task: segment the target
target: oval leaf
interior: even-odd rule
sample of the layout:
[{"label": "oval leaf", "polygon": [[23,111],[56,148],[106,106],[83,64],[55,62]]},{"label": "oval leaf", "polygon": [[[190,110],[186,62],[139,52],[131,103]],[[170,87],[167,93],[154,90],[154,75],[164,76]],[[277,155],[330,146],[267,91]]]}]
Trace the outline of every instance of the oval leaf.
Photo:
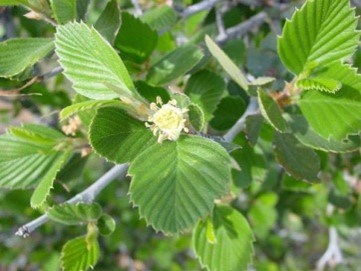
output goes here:
[{"label": "oval leaf", "polygon": [[212,224],[216,242],[208,242],[207,234],[209,230],[207,222],[200,221],[195,229],[193,233],[193,243],[194,249],[203,267],[210,271],[243,271],[247,270],[248,266],[251,262],[253,251],[253,243],[254,239],[252,231],[247,221],[241,213],[230,207],[226,206],[216,206],[213,213]]},{"label": "oval leaf", "polygon": [[[135,89],[131,79],[122,61],[116,52],[104,38],[93,28],[89,28],[86,24],[82,23],[73,22],[57,28],[56,38],[55,43],[56,47],[56,51],[59,57],[59,62],[64,69],[64,73],[73,83],[73,88],[80,94],[93,99],[112,99],[120,96],[130,96]],[[117,86],[123,91],[117,94],[111,88],[107,87],[105,83]]]},{"label": "oval leaf", "polygon": [[47,38],[15,38],[0,43],[0,77],[11,77],[21,73],[28,67],[31,66],[47,55],[54,47],[53,39]]},{"label": "oval leaf", "polygon": [[318,156],[315,151],[310,148],[303,145],[291,134],[286,134],[276,133],[273,143],[275,147],[275,152],[277,161],[282,165],[285,170],[295,178],[299,180],[305,180],[311,182],[316,182],[318,173],[320,170],[320,160]]},{"label": "oval leaf", "polygon": [[210,140],[194,136],[183,136],[177,141],[166,141],[161,144],[156,144],[147,149],[136,158],[130,167],[129,174],[133,176],[130,188],[131,201],[137,206],[142,217],[157,230],[167,233],[178,233],[186,230],[193,226],[198,220],[211,212],[214,205],[214,200],[220,198],[226,193],[230,179],[230,159],[226,151],[218,144]]},{"label": "oval leaf", "polygon": [[121,109],[114,107],[105,108],[99,109],[90,126],[90,136],[89,134],[90,143],[96,152],[107,159],[116,163],[123,163],[132,161],[137,155],[150,146],[156,143],[157,139],[147,127],[146,129],[144,122],[135,119],[128,115]]},{"label": "oval leaf", "polygon": [[269,123],[274,128],[278,131],[283,132],[287,131],[287,124],[285,120],[283,119],[281,110],[279,106],[275,100],[269,95],[264,91],[262,89],[258,89],[257,94],[258,92],[258,101],[262,115]]},{"label": "oval leaf", "polygon": [[73,271],[86,270],[94,267],[98,259],[99,255],[99,245],[96,239],[91,242],[85,236],[81,236],[71,240],[67,242],[64,246],[62,250],[61,257],[61,265],[64,271]]},{"label": "oval leaf", "polygon": [[350,135],[358,135],[361,131],[361,76],[357,74],[356,70],[346,65],[342,65],[339,63],[335,63],[319,72],[319,76],[330,78],[340,81],[343,84],[341,90],[334,94],[327,93],[316,91],[306,91],[299,102],[299,105],[304,116],[313,130],[321,136],[328,140],[334,139],[340,141],[347,138]]},{"label": "oval leaf", "polygon": [[294,13],[291,19],[287,21],[283,29],[282,35],[278,41],[278,51],[281,59],[285,66],[295,74],[299,74],[304,71],[309,71],[318,66],[350,58],[354,52],[358,44],[359,34],[356,30],[357,22],[354,9],[350,8],[349,0],[311,0],[305,2],[302,8]]},{"label": "oval leaf", "polygon": [[84,203],[70,204],[72,203],[66,203],[57,205],[47,210],[47,215],[50,219],[62,224],[71,225],[77,225],[97,221],[100,217],[102,213],[102,210],[99,204],[95,203],[88,204]]}]

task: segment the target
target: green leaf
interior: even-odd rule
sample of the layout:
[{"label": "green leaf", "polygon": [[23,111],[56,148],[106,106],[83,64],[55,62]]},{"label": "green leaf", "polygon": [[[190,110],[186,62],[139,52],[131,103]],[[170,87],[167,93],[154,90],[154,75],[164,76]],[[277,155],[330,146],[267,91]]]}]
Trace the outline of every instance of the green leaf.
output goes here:
[{"label": "green leaf", "polygon": [[117,1],[115,0],[110,0],[107,4],[105,8],[98,19],[97,20],[94,26],[99,32],[103,37],[111,43],[113,43],[117,32],[119,29],[121,21],[120,12],[119,6]]},{"label": "green leaf", "polygon": [[188,106],[188,112],[189,120],[192,126],[196,131],[200,131],[204,128],[205,124],[205,121],[204,114],[201,108],[196,104],[193,104],[193,103]]},{"label": "green leaf", "polygon": [[64,204],[57,205],[53,207],[48,209],[46,213],[49,218],[54,221],[60,223],[68,225],[79,225],[91,222],[95,222],[100,218],[102,214],[102,210],[99,204],[95,203],[88,204],[86,203],[78,203],[74,204],[68,203],[62,203]]},{"label": "green leaf", "polygon": [[76,0],[76,1],[77,19],[81,21],[81,20],[83,21],[85,20],[85,16],[87,12],[90,0]]},{"label": "green leaf", "polygon": [[63,152],[53,150],[53,146],[48,144],[36,143],[15,137],[15,136],[7,134],[0,136],[0,148],[2,152],[0,156],[0,188],[19,189],[27,189],[35,187],[38,183],[47,183],[50,179],[54,180],[59,163],[60,160],[64,160]]},{"label": "green leaf", "polygon": [[26,5],[28,4],[28,0],[0,0],[0,6],[4,6],[19,5]]},{"label": "green leaf", "polygon": [[178,78],[178,77],[183,75],[197,64],[201,59],[203,55],[199,48],[194,45],[190,44],[179,47],[170,53],[165,56],[151,67],[147,76],[147,81],[151,84],[156,85],[160,85],[165,84],[169,82]]},{"label": "green leaf", "polygon": [[137,63],[141,63],[148,58],[155,48],[157,44],[158,38],[157,32],[151,29],[147,24],[142,22],[141,20],[126,12],[122,12],[121,16],[122,20],[121,26],[115,40],[115,46],[120,52],[121,58],[133,61]]},{"label": "green leaf", "polygon": [[312,148],[320,150],[327,152],[334,152],[339,153],[357,151],[361,146],[361,136],[359,135],[350,136],[347,140],[340,141],[334,140],[332,137],[328,140],[322,137],[318,134],[310,127],[305,118],[301,115],[291,115],[286,117],[289,119],[289,125],[295,137],[303,144]]},{"label": "green leaf", "polygon": [[116,163],[121,163],[130,162],[145,149],[156,143],[157,139],[147,127],[146,129],[144,122],[135,119],[128,115],[121,109],[114,107],[105,108],[99,109],[90,127],[90,143],[96,152],[107,159]]},{"label": "green leaf", "polygon": [[242,115],[246,109],[246,105],[244,101],[241,97],[233,96],[228,96],[223,98],[219,104],[214,114],[214,118],[210,121],[211,126],[216,129],[222,131],[226,130],[232,127]]},{"label": "green leaf", "polygon": [[296,86],[304,90],[317,90],[332,93],[334,93],[341,89],[342,85],[341,82],[333,79],[327,78],[322,78],[316,77],[314,78],[307,78],[299,80],[296,82]]},{"label": "green leaf", "polygon": [[0,77],[12,77],[19,74],[29,67],[33,65],[46,56],[54,48],[53,39],[47,38],[17,38],[13,39],[10,39],[0,43]]},{"label": "green leaf", "polygon": [[157,95],[158,96],[162,98],[163,103],[167,103],[170,99],[170,95],[168,91],[165,88],[161,87],[155,87],[150,85],[143,81],[137,81],[135,84],[138,92],[141,96],[145,98],[150,102],[156,102]]},{"label": "green leaf", "polygon": [[329,65],[330,63],[349,59],[354,52],[358,44],[359,34],[356,30],[357,22],[354,9],[350,8],[349,0],[318,0],[314,1],[306,1],[302,8],[294,13],[291,19],[287,21],[283,29],[282,35],[278,41],[278,50],[281,60],[288,69],[297,75],[305,71],[309,71],[316,67],[324,65]]},{"label": "green leaf", "polygon": [[356,70],[347,65],[343,65],[339,63],[334,64],[319,71],[318,77],[319,76],[330,78],[340,81],[343,84],[341,90],[334,94],[310,91],[306,91],[299,102],[299,105],[304,116],[314,131],[326,139],[334,138],[336,140],[340,141],[347,138],[350,134],[359,134],[361,130],[361,76],[357,74]]},{"label": "green leaf", "polygon": [[110,216],[106,214],[103,214],[99,219],[97,225],[99,228],[99,233],[104,236],[107,236],[113,233],[116,227],[116,224],[114,219]]},{"label": "green leaf", "polygon": [[32,124],[24,124],[19,127],[9,127],[8,132],[16,137],[25,141],[34,143],[35,144],[46,145],[50,145],[50,147],[55,146],[56,143],[66,138],[66,136],[60,132],[44,125]]},{"label": "green leaf", "polygon": [[214,56],[222,67],[228,74],[239,86],[245,90],[248,90],[248,82],[246,78],[242,72],[222,50],[209,36],[206,36],[205,40],[207,47],[212,55]]},{"label": "green leaf", "polygon": [[199,222],[193,233],[193,246],[196,254],[199,259],[202,266],[203,267],[210,271],[243,271],[248,270],[248,266],[251,262],[253,253],[253,243],[254,239],[252,231],[247,221],[242,214],[230,207],[219,205],[214,209],[212,221],[217,242],[212,244],[212,243],[207,242],[207,223],[202,221]]},{"label": "green leaf", "polygon": [[317,154],[310,148],[303,145],[291,134],[283,133],[276,133],[273,144],[274,144],[276,157],[277,161],[281,164],[284,169],[295,178],[299,180],[305,180],[311,182],[315,182],[318,180],[317,176],[320,169],[320,160]]},{"label": "green leaf", "polygon": [[217,107],[222,97],[225,93],[226,85],[224,81],[221,77],[214,73],[207,70],[204,70],[191,75],[187,83],[186,87],[184,91],[190,98],[192,102],[200,106],[205,114],[205,120],[208,122],[212,118],[213,114]]},{"label": "green leaf", "polygon": [[255,114],[257,115],[251,115],[246,118],[246,127],[245,132],[247,139],[250,143],[250,144],[254,146],[257,143],[258,139],[263,123],[264,118],[259,114]]},{"label": "green leaf", "polygon": [[259,77],[257,78],[251,82],[250,81],[249,85],[256,86],[256,87],[268,85],[274,82],[275,80],[275,78],[271,77]]},{"label": "green leaf", "polygon": [[281,110],[278,104],[277,103],[271,96],[261,89],[258,89],[257,94],[258,92],[258,101],[261,112],[263,116],[269,123],[272,127],[278,131],[283,132],[287,131],[287,124],[285,120],[283,119]]},{"label": "green leaf", "polygon": [[239,187],[243,188],[247,187],[254,181],[262,181],[265,179],[267,171],[266,170],[266,161],[263,153],[260,149],[256,147],[251,147],[246,141],[244,145],[239,143],[239,137],[237,137],[235,143],[242,145],[242,149],[235,150],[232,154],[232,156],[235,160],[241,169],[240,171],[236,170],[232,172],[234,183]]},{"label": "green leaf", "polygon": [[97,262],[99,255],[99,245],[96,239],[91,242],[87,242],[86,236],[82,236],[71,240],[67,242],[64,246],[62,250],[61,257],[61,265],[64,271],[75,271],[86,270],[89,268],[93,268]]},{"label": "green leaf", "polygon": [[66,152],[64,153],[58,152],[52,161],[51,165],[44,173],[32,195],[30,202],[32,208],[38,208],[44,205],[45,202],[47,197],[50,193],[50,191],[53,187],[53,183],[57,174],[65,162],[69,159],[70,155],[70,152]]},{"label": "green leaf", "polygon": [[67,22],[75,20],[77,17],[77,11],[76,0],[51,0],[50,2],[54,17],[58,23],[63,24],[67,23]]},{"label": "green leaf", "polygon": [[115,107],[119,106],[119,108],[126,109],[128,109],[130,106],[118,100],[90,100],[82,102],[76,103],[75,103],[63,109],[62,110],[59,115],[60,116],[60,120],[62,121],[76,113],[85,111],[89,110],[93,110],[106,107]]},{"label": "green leaf", "polygon": [[275,224],[277,220],[277,212],[275,208],[278,198],[275,193],[268,192],[261,195],[256,199],[254,201],[248,213],[248,216],[252,226],[252,228],[256,235],[261,239],[265,239],[267,235],[272,228]]},{"label": "green leaf", "polygon": [[[59,57],[59,62],[64,69],[64,73],[69,80],[73,82],[73,88],[80,94],[93,99],[103,100],[117,98],[120,96],[127,97],[131,96],[135,93],[135,88],[129,75],[122,61],[119,57],[114,49],[110,45],[94,28],[90,28],[83,23],[74,22],[58,27],[57,30],[55,43],[56,47],[56,51]],[[105,84],[117,85],[122,92],[118,93],[115,92]]]},{"label": "green leaf", "polygon": [[147,223],[157,230],[167,233],[177,233],[185,231],[194,225],[199,218],[203,218],[212,211],[215,199],[218,199],[225,195],[230,182],[230,159],[226,151],[218,144],[210,140],[194,136],[182,136],[176,141],[166,141],[161,144],[156,144],[143,151],[132,163],[128,173],[133,176],[130,188],[131,201],[139,208],[140,215],[146,219]]},{"label": "green leaf", "polygon": [[163,6],[155,8],[151,10],[146,11],[145,13],[140,19],[154,29],[158,31],[163,31],[163,30],[171,27],[176,23],[178,15],[174,9],[166,5],[163,5]]},{"label": "green leaf", "polygon": [[299,105],[304,116],[313,130],[321,136],[327,139],[333,138],[336,140],[340,141],[347,138],[350,134],[359,134],[361,130],[361,76],[357,74],[356,70],[347,65],[341,65],[340,63],[336,63],[319,72],[317,75],[320,76],[340,81],[343,84],[341,90],[334,94],[315,91],[306,91],[299,102]]}]

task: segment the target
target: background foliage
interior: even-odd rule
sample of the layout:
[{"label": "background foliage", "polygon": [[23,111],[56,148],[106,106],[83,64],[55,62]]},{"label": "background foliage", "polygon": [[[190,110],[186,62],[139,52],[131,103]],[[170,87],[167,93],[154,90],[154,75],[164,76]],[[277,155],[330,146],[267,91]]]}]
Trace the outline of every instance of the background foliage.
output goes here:
[{"label": "background foliage", "polygon": [[[314,0],[295,12],[306,1],[251,0],[225,1],[125,1],[0,0],[0,41],[20,37],[0,44],[0,62],[0,171],[0,270],[57,270],[61,265],[67,270],[81,270],[96,264],[95,270],[202,270],[202,266],[221,271],[246,269],[251,258],[250,270],[308,270],[330,268],[337,270],[358,270],[360,263],[361,184],[360,149],[361,79],[357,73],[361,64],[357,27],[360,3],[353,0],[356,10],[349,9],[347,0]],[[180,104],[191,104],[190,120],[194,128],[214,136],[224,135],[242,116],[247,116],[243,130],[234,140],[234,145],[221,142],[225,148],[209,139],[195,136],[181,136],[178,141],[155,144],[156,139],[140,120],[142,112],[112,98],[120,98],[136,101],[153,101],[160,95],[164,103],[175,97]],[[93,204],[59,205],[85,189],[116,163],[131,162],[129,173],[133,178],[118,179],[105,188]],[[52,219],[25,239],[14,236],[16,229],[45,212]],[[231,191],[213,211],[213,216],[197,221],[213,209],[215,200],[224,195],[230,173],[233,181]],[[195,177],[210,188],[206,192],[192,183]],[[174,197],[189,198],[183,205],[169,204]],[[173,92],[184,91],[191,100],[176,95],[169,97],[168,86]],[[259,114],[247,114],[252,103],[259,103]],[[161,173],[156,161],[173,165]],[[226,165],[230,161],[225,149],[232,150],[232,173]],[[334,258],[326,255],[327,246],[335,251]],[[166,233],[185,233],[166,236],[146,224]],[[161,210],[173,215],[163,216],[153,210]],[[204,175],[198,176],[198,168],[204,168]],[[207,3],[194,13],[192,8]],[[64,130],[71,129],[70,136],[59,131]],[[216,242],[222,249],[214,250]],[[31,176],[24,183],[23,176]],[[285,91],[293,95],[290,100]],[[194,233],[188,230],[194,225]]]}]

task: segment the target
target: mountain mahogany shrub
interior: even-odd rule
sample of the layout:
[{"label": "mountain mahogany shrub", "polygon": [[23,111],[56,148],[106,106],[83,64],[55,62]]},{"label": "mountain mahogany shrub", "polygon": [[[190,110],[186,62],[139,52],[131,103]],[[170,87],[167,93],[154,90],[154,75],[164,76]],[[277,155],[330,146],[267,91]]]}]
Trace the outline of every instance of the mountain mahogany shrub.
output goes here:
[{"label": "mountain mahogany shrub", "polygon": [[[111,240],[105,237],[126,227],[119,212],[112,212],[115,220],[106,213],[123,200],[111,194],[102,199],[103,206],[93,202],[94,198],[115,176],[101,178],[89,188],[66,203],[58,203],[58,197],[69,198],[59,184],[76,193],[78,188],[70,180],[77,179],[89,156],[99,165],[100,157],[121,167],[131,179],[128,193],[130,203],[149,227],[165,235],[187,240],[203,268],[209,270],[235,271],[246,270],[251,263],[258,268],[270,268],[274,261],[293,269],[284,262],[288,240],[279,239],[281,230],[298,233],[310,226],[301,219],[322,219],[322,224],[332,227],[357,225],[361,217],[361,200],[357,184],[361,123],[361,77],[350,63],[359,41],[355,11],[347,0],[308,0],[287,19],[277,43],[278,56],[289,72],[284,78],[269,77],[269,72],[262,76],[244,75],[239,66],[228,56],[240,52],[239,40],[227,37],[226,54],[217,44],[216,32],[210,30],[204,41],[192,36],[192,30],[203,18],[196,14],[197,22],[181,20],[175,10],[165,5],[147,4],[149,11],[138,17],[127,11],[121,12],[117,1],[109,0],[93,26],[87,19],[86,13],[88,1],[63,0],[37,1],[24,0],[18,1],[0,0],[2,6],[21,5],[30,11],[26,17],[48,21],[56,33],[52,36],[9,39],[0,43],[0,75],[7,90],[21,101],[23,94],[33,94],[43,90],[43,96],[54,97],[57,93],[30,86],[57,73],[32,77],[32,70],[46,55],[51,63],[59,62],[61,74],[71,83],[71,89],[76,93],[71,104],[66,100],[57,105],[49,98],[42,101],[25,95],[41,112],[47,106],[60,110],[56,127],[42,124],[24,124],[20,126],[10,126],[0,138],[0,187],[7,190],[26,189],[33,191],[28,204],[54,222],[67,225],[88,225],[85,234],[67,241],[48,269],[85,270],[106,261],[105,253],[101,256],[98,240]],[[37,221],[20,229],[17,234],[25,236],[44,223]],[[175,36],[183,29],[189,37],[188,43],[178,46]],[[24,87],[11,90],[15,80],[23,82]],[[292,74],[293,78],[281,88],[279,82]],[[261,250],[271,261],[267,262],[257,253]],[[335,211],[326,213],[326,205],[332,206]],[[299,260],[302,269],[311,267]],[[57,86],[64,86],[60,74]],[[182,268],[198,268],[181,263]],[[318,208],[306,209],[316,204]],[[304,206],[293,202],[305,202]],[[192,234],[192,243],[187,239]],[[215,9],[221,8],[221,1]]]}]

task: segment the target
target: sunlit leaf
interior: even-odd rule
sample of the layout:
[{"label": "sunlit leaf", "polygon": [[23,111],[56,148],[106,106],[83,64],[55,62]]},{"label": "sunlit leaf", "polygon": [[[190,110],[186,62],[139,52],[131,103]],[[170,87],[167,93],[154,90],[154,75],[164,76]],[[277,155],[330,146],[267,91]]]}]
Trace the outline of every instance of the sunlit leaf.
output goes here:
[{"label": "sunlit leaf", "polygon": [[316,67],[338,61],[343,60],[347,60],[354,52],[358,44],[359,34],[356,30],[357,20],[354,9],[350,8],[349,0],[315,0],[313,1],[306,1],[302,8],[294,13],[291,19],[287,21],[283,29],[282,35],[278,41],[278,51],[282,61],[288,69],[297,75],[304,71],[309,71]]},{"label": "sunlit leaf", "polygon": [[230,159],[226,151],[218,144],[210,140],[194,136],[182,136],[176,141],[165,141],[154,145],[148,148],[139,155],[130,166],[129,173],[133,178],[131,183],[130,192],[131,201],[139,208],[140,215],[146,219],[147,223],[157,230],[167,233],[177,233],[185,231],[195,225],[198,219],[204,217],[212,211],[215,199],[222,197],[226,193],[230,179]]},{"label": "sunlit leaf", "polygon": [[243,215],[231,207],[219,205],[215,207],[212,219],[216,242],[212,243],[207,241],[207,223],[202,221],[199,222],[193,233],[193,246],[202,266],[211,271],[216,271],[220,270],[225,271],[243,271],[247,270],[252,258],[253,252],[253,243],[254,239],[252,231],[247,221],[243,216]]}]

